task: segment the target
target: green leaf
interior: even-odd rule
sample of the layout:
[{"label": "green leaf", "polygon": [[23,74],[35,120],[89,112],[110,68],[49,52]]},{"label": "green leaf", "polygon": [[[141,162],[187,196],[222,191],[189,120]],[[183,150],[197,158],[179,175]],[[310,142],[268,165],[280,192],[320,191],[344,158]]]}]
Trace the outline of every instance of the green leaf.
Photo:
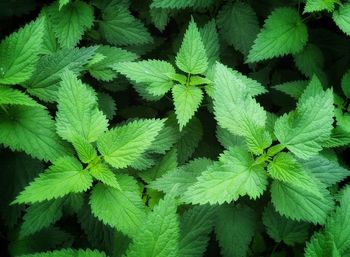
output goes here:
[{"label": "green leaf", "polygon": [[133,53],[120,48],[108,46],[99,46],[95,54],[102,54],[104,58],[96,63],[89,65],[88,69],[91,75],[95,78],[99,80],[106,81],[110,81],[117,77],[117,73],[112,69],[117,64],[121,62],[127,62],[136,60],[139,57]]},{"label": "green leaf", "polygon": [[1,110],[0,111],[0,143],[1,143],[13,150],[22,151],[36,158],[47,161],[48,160],[54,160],[70,153],[69,148],[66,147],[55,131],[55,124],[48,112],[48,111],[41,107],[33,107],[17,105],[6,106],[6,112]]},{"label": "green leaf", "polygon": [[302,50],[308,40],[308,33],[306,25],[303,22],[297,10],[285,7],[275,9],[265,21],[264,27],[260,32],[255,40],[253,45],[249,52],[247,62],[256,62],[289,54],[296,54]]},{"label": "green leaf", "polygon": [[117,2],[119,1],[113,1],[103,10],[102,15],[102,21],[99,22],[99,28],[101,33],[106,39],[110,43],[116,45],[136,45],[148,43],[152,43],[153,40],[151,35],[146,28],[142,22],[132,16],[128,8],[124,5]]},{"label": "green leaf", "polygon": [[298,81],[293,81],[287,82],[273,86],[273,88],[290,96],[296,99],[297,99],[300,97],[307,86],[308,85],[308,81],[302,80],[296,80]]},{"label": "green leaf", "polygon": [[146,217],[146,211],[145,206],[138,192],[131,190],[122,184],[130,182],[128,182],[131,178],[124,175],[117,177],[122,190],[114,188],[101,184],[97,184],[92,191],[90,198],[90,204],[92,213],[100,220],[104,223],[116,228],[123,233],[129,236],[132,236],[136,233]]},{"label": "green leaf", "polygon": [[316,45],[310,44],[308,44],[302,51],[294,55],[294,61],[298,69],[307,77],[312,78],[313,75],[317,75],[318,77],[322,78],[325,76],[322,70],[323,70],[324,66],[324,57],[322,52],[320,48],[319,49]]},{"label": "green leaf", "polygon": [[[219,59],[220,49],[219,38],[216,27],[216,23],[214,19],[212,20],[211,20],[207,23],[201,28],[199,29],[206,53],[206,54],[208,58],[208,67],[210,67],[215,64],[215,62]],[[193,79],[193,76],[190,78]]]},{"label": "green leaf", "polygon": [[220,246],[222,255],[224,257],[242,257],[247,256],[248,247],[253,237],[255,230],[256,224],[256,218],[254,214],[253,210],[246,206],[232,206],[224,205],[219,209],[218,213],[218,217],[215,228],[216,236]]},{"label": "green leaf", "polygon": [[347,98],[350,98],[350,70],[348,70],[343,76],[341,82],[341,87],[344,94]]},{"label": "green leaf", "polygon": [[329,12],[332,12],[334,9],[334,4],[339,2],[337,1],[339,0],[307,0],[304,9],[304,13],[308,13],[317,12],[325,10]]},{"label": "green leaf", "polygon": [[[275,134],[280,143],[289,149],[294,154],[303,159],[309,158],[315,155],[322,149],[321,145],[330,138],[332,128],[334,111],[333,102],[333,94],[331,89],[324,91],[322,90],[321,86],[313,86],[311,82],[299,100],[296,110],[282,116],[275,122]],[[310,92],[315,90],[315,93]],[[317,87],[314,90],[313,87]]]},{"label": "green leaf", "polygon": [[24,222],[22,223],[20,231],[20,237],[22,238],[37,232],[44,228],[45,228],[54,223],[62,217],[62,211],[63,199],[55,199],[55,200],[40,202],[42,203],[37,203],[32,205],[26,209],[26,213],[23,217]]},{"label": "green leaf", "polygon": [[[61,247],[65,245],[70,245],[73,240],[72,236],[66,232],[56,227],[50,227],[30,236],[12,241],[9,247],[9,251],[11,256],[21,256],[38,257],[42,256],[35,252],[47,251],[53,249],[57,247]],[[68,256],[63,253],[64,255],[62,256]],[[49,251],[48,254],[52,254]],[[57,255],[61,257],[62,255]],[[34,254],[30,254],[34,252]]]},{"label": "green leaf", "polygon": [[324,185],[331,186],[343,180],[350,175],[350,171],[344,168],[334,161],[332,161],[321,155],[317,155],[307,160],[299,160],[299,162],[302,166],[305,171],[309,173],[314,177],[321,181]]},{"label": "green leaf", "polygon": [[348,185],[341,193],[340,201],[340,205],[336,208],[334,213],[330,217],[327,222],[325,226],[325,230],[330,233],[333,237],[336,246],[340,253],[346,252],[350,247],[350,219],[349,215],[350,209],[350,188]]},{"label": "green leaf", "polygon": [[283,241],[286,244],[292,246],[298,243],[304,243],[308,236],[308,229],[309,227],[307,223],[298,222],[288,219],[281,215],[276,212],[270,203],[265,209],[263,215],[263,222],[266,228],[268,234],[275,242],[279,243]]},{"label": "green leaf", "polygon": [[119,63],[113,66],[114,69],[126,76],[131,80],[137,83],[144,83],[145,90],[151,94],[155,96],[162,96],[172,88],[173,84],[171,79],[167,75],[168,73],[172,74],[176,72],[174,68],[170,63],[164,61],[154,60],[149,60],[147,61],[133,62],[129,62]]},{"label": "green leaf", "polygon": [[200,159],[195,159],[191,161],[187,164],[177,168],[169,169],[167,173],[166,173],[161,177],[153,181],[151,181],[148,187],[168,194],[171,192],[174,196],[180,196],[187,190],[189,186],[193,185],[196,181],[197,177],[210,166],[214,163],[210,160],[205,158],[198,158]]},{"label": "green leaf", "polygon": [[193,86],[186,86],[178,84],[173,87],[172,92],[175,108],[175,112],[179,125],[181,131],[185,125],[186,125],[193,116],[199,107],[201,102],[203,98],[203,93],[201,89],[197,87]]},{"label": "green leaf", "polygon": [[36,101],[26,94],[16,89],[12,89],[12,88],[5,86],[0,86],[0,105],[21,105],[28,106],[37,107],[41,106]]},{"label": "green leaf", "polygon": [[98,107],[110,121],[111,121],[116,114],[117,107],[115,101],[112,96],[106,93],[101,92],[97,92],[98,102]]},{"label": "green leaf", "polygon": [[57,133],[64,139],[73,142],[77,139],[81,138],[91,143],[95,141],[107,130],[108,122],[106,118],[102,112],[97,109],[97,99],[96,94],[93,89],[83,84],[71,71],[67,71],[62,74],[62,79],[61,86],[58,92],[58,110],[56,120]]},{"label": "green leaf", "polygon": [[205,47],[202,40],[201,35],[196,24],[192,18],[186,31],[180,48],[176,56],[176,65],[183,71],[190,74],[201,74],[205,72],[208,66],[208,59],[206,53]]},{"label": "green leaf", "polygon": [[21,192],[13,203],[30,203],[41,202],[45,200],[57,199],[71,193],[76,193],[83,192],[90,188],[92,184],[92,178],[82,166],[79,161],[72,157],[63,157],[58,159],[43,173],[42,173]]},{"label": "green leaf", "polygon": [[170,9],[182,9],[190,7],[197,8],[203,8],[207,7],[213,3],[215,1],[213,0],[153,0],[151,7],[161,8]]},{"label": "green leaf", "polygon": [[81,1],[75,1],[71,3],[62,7],[58,2],[54,2],[47,10],[48,17],[59,43],[62,48],[73,48],[78,44],[86,30],[92,27],[94,19],[93,8],[89,5]]},{"label": "green leaf", "polygon": [[121,190],[120,186],[115,175],[109,168],[105,163],[98,163],[96,164],[91,166],[89,170],[89,174],[95,178],[100,181],[104,184],[113,188]]},{"label": "green leaf", "polygon": [[26,82],[24,86],[26,87],[28,92],[33,95],[38,97],[42,100],[52,102],[57,100],[57,92],[59,88],[59,83],[61,80],[61,76],[64,71],[68,69],[76,74],[78,74],[86,68],[82,67],[90,60],[96,51],[97,47],[89,47],[87,48],[83,48],[65,49],[52,54],[41,57],[38,63],[37,68],[30,80]]},{"label": "green leaf", "polygon": [[300,220],[314,223],[315,224],[324,224],[326,218],[328,214],[332,209],[334,204],[331,196],[328,190],[325,189],[322,184],[318,183],[319,187],[317,191],[307,190],[300,186],[279,181],[275,180],[272,184],[271,189],[272,202],[277,211],[288,218],[299,221]]},{"label": "green leaf", "polygon": [[343,3],[339,8],[339,9],[333,12],[333,17],[332,17],[337,26],[347,35],[350,36],[350,23],[349,19],[350,15],[350,3]]},{"label": "green leaf", "polygon": [[[151,168],[140,173],[139,175],[145,182],[150,183],[156,179],[160,177],[169,171],[176,169],[177,165],[178,165],[177,160],[177,151],[175,147],[174,149],[170,150],[163,158],[156,163],[156,165]],[[156,139],[155,142],[157,142]]]},{"label": "green leaf", "polygon": [[318,192],[318,187],[317,183],[315,183],[313,178],[309,174],[304,171],[298,161],[294,159],[292,155],[289,153],[282,152],[275,156],[273,160],[269,164],[267,169],[272,178],[280,181],[289,183],[293,185],[299,186],[305,190],[309,190],[313,192]]},{"label": "green leaf", "polygon": [[68,248],[69,249],[57,250],[51,252],[41,253],[30,254],[22,255],[20,256],[25,257],[71,257],[75,257],[79,256],[84,257],[106,257],[106,255],[102,252],[100,252],[96,250],[92,250],[88,249],[84,250],[76,250]]},{"label": "green leaf", "polygon": [[30,23],[16,32],[2,40],[0,44],[0,84],[19,84],[29,79],[32,75],[39,57],[45,28],[44,18],[40,18],[35,21]]},{"label": "green leaf", "polygon": [[77,153],[80,160],[84,163],[88,163],[90,162],[97,157],[97,152],[93,145],[90,143],[85,139],[81,137],[77,137],[72,141],[73,145]]},{"label": "green leaf", "polygon": [[234,46],[235,48],[246,56],[248,53],[259,31],[259,25],[256,13],[251,6],[246,3],[240,2],[236,2],[232,3],[228,3],[222,7],[218,15],[218,26],[220,30],[220,34],[228,44]]},{"label": "green leaf", "polygon": [[163,126],[164,120],[151,119],[147,120],[137,120],[115,128],[108,131],[99,138],[97,142],[98,149],[108,163],[116,168],[124,168],[131,164],[146,151],[148,147],[150,147],[153,141],[156,137]]},{"label": "green leaf", "polygon": [[163,32],[170,19],[171,14],[170,10],[166,9],[156,8],[151,8],[150,11],[150,17],[155,27],[162,32]]},{"label": "green leaf", "polygon": [[321,233],[319,232],[314,235],[311,239],[311,241],[307,243],[305,251],[305,257],[341,257],[340,253],[336,247],[336,245],[332,235],[329,233]]},{"label": "green leaf", "polygon": [[225,66],[217,62],[214,83],[214,111],[216,119],[221,127],[227,129],[232,133],[239,136],[243,136],[247,138],[249,147],[252,151],[261,154],[265,148],[269,146],[272,141],[270,136],[266,130],[264,129],[267,117],[264,109],[250,96],[252,90],[247,88],[255,84],[249,79],[242,75],[238,75]]},{"label": "green leaf", "polygon": [[125,255],[127,257],[178,257],[179,245],[178,241],[179,239],[179,224],[178,217],[176,213],[176,200],[169,197],[170,196],[165,196],[164,200],[161,200],[158,205],[154,208],[153,212],[148,215],[147,219],[143,221],[133,239],[133,241]]},{"label": "green leaf", "polygon": [[70,4],[70,0],[59,0],[59,10],[64,6],[68,4],[69,2]]},{"label": "green leaf", "polygon": [[214,224],[215,217],[216,215],[215,208],[207,206],[195,206],[185,212],[182,216],[180,220],[180,233],[179,252],[178,256],[185,257],[201,257],[205,251],[209,240],[209,234],[211,231]]},{"label": "green leaf", "polygon": [[229,202],[237,200],[241,196],[247,195],[252,199],[258,198],[264,191],[267,185],[267,176],[262,166],[258,165],[254,165],[254,160],[249,152],[244,149],[234,147],[220,155],[220,162],[217,162],[206,170],[197,178],[197,182],[190,186],[186,192],[184,198],[186,202],[203,204],[208,203],[213,204],[217,203],[221,204],[225,202]]}]

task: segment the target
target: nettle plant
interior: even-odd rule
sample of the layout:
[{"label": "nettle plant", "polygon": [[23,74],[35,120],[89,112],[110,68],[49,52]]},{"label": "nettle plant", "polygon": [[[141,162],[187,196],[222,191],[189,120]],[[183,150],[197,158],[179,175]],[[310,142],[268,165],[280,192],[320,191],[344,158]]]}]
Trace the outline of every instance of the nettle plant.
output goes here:
[{"label": "nettle plant", "polygon": [[13,15],[22,15],[33,20],[3,39],[0,45],[0,97],[1,215],[3,222],[1,236],[9,241],[8,254],[12,256],[43,257],[69,256],[180,257],[218,256],[229,257],[260,256],[282,256],[331,257],[350,256],[350,188],[348,184],[347,147],[350,143],[350,38],[350,3],[335,0],[273,1],[155,0],[151,1],[107,0],[79,1],[59,0],[40,7],[33,0],[23,3],[23,9],[15,10],[16,3],[9,1],[0,12],[2,21]]}]

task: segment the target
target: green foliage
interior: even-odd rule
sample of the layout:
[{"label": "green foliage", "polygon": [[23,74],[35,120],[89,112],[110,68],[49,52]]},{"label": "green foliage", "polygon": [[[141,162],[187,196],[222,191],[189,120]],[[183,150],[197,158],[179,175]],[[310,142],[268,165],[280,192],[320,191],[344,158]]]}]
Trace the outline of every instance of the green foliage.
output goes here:
[{"label": "green foliage", "polygon": [[57,133],[64,139],[70,142],[74,142],[78,137],[88,142],[95,142],[107,129],[108,124],[106,118],[101,111],[98,110],[97,105],[97,98],[95,92],[78,80],[72,72],[64,72],[62,75],[62,79],[61,86],[58,92],[58,110],[56,119]]},{"label": "green foliage", "polygon": [[255,216],[253,210],[246,206],[227,206],[223,205],[220,209],[219,216],[215,226],[215,231],[220,245],[222,249],[221,252],[224,257],[228,257],[230,256],[235,257],[246,256],[247,249],[254,234],[255,229],[256,225]]},{"label": "green foliage", "polygon": [[262,30],[260,32],[255,40],[253,45],[249,53],[247,61],[250,62],[256,62],[289,54],[294,54],[300,52],[305,45],[308,39],[308,32],[306,27],[297,11],[292,8],[281,8],[275,9],[267,19]]},{"label": "green foliage", "polygon": [[0,249],[0,256],[157,257],[250,257],[254,256],[269,257],[350,257],[350,173],[348,155],[350,140],[350,5],[347,1],[329,0],[282,1],[278,0],[245,1],[207,0],[55,0],[51,1],[14,0],[0,2],[0,82],[0,238],[9,245]]},{"label": "green foliage", "polygon": [[62,7],[62,3],[58,5],[57,1],[49,7],[47,11],[49,20],[57,38],[59,43],[62,48],[71,48],[76,46],[80,40],[82,36],[86,30],[92,27],[94,19],[93,8],[89,5],[80,1],[76,1]]},{"label": "green foliage", "polygon": [[208,62],[205,47],[201,38],[201,36],[196,24],[192,19],[186,31],[180,48],[177,54],[176,59],[176,65],[183,71],[190,74],[201,74],[205,72],[207,68]]},{"label": "green foliage", "polygon": [[38,60],[44,33],[44,18],[41,18],[27,25],[15,33],[12,34],[3,40],[0,45],[0,84],[12,84],[23,83],[31,77],[35,69],[36,64]]}]

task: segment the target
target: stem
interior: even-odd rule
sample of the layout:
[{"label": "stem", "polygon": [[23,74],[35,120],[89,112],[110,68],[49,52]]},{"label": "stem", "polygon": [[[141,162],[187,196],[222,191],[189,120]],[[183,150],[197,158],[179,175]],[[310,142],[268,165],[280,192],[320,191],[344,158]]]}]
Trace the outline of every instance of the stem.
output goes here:
[{"label": "stem", "polygon": [[186,82],[186,86],[189,86],[190,80],[190,78],[191,74],[189,73],[188,72]]}]

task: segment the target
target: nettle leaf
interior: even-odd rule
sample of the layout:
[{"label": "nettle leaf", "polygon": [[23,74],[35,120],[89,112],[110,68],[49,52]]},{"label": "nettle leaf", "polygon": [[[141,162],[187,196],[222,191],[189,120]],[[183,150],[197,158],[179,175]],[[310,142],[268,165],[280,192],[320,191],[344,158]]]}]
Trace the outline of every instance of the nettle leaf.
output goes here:
[{"label": "nettle leaf", "polygon": [[186,31],[180,48],[176,56],[176,65],[183,71],[190,74],[200,74],[204,73],[207,69],[208,65],[208,60],[206,52],[205,47],[202,40],[201,35],[196,24],[192,18]]},{"label": "nettle leaf", "polygon": [[324,75],[324,74],[322,70],[324,67],[324,57],[322,52],[320,48],[319,49],[316,45],[310,44],[308,44],[302,51],[298,53],[294,56],[294,60],[297,67],[304,75],[310,78],[314,75],[316,75],[323,79]]},{"label": "nettle leaf", "polygon": [[176,200],[167,195],[164,199],[159,202],[159,203],[143,222],[138,229],[137,232],[133,238],[133,242],[129,247],[125,255],[127,257],[178,257],[180,232],[178,217],[176,213]]},{"label": "nettle leaf", "polygon": [[119,63],[113,66],[115,70],[121,73],[131,80],[137,83],[145,83],[144,87],[146,91],[155,96],[162,96],[171,89],[173,85],[173,80],[166,74],[174,74],[175,70],[173,66],[169,63],[165,61],[155,60],[146,60],[148,61],[133,62],[129,62]]},{"label": "nettle leaf", "polygon": [[116,176],[110,168],[104,163],[98,163],[96,164],[91,166],[89,170],[90,172],[88,173],[96,179],[100,181],[104,184],[113,188],[119,189],[121,190],[119,183],[117,180]]},{"label": "nettle leaf", "polygon": [[99,138],[97,142],[98,149],[106,161],[115,168],[124,168],[130,165],[142,155],[152,143],[164,125],[164,120],[154,119],[150,119],[148,120],[137,120],[121,126],[112,129],[108,131]]},{"label": "nettle leaf", "polygon": [[273,86],[273,88],[290,96],[296,99],[297,99],[300,97],[307,86],[308,85],[308,81],[302,80],[296,80],[298,81],[293,81],[287,82]]},{"label": "nettle leaf", "polygon": [[190,7],[197,8],[204,8],[209,6],[215,1],[213,0],[153,0],[151,7],[159,8],[172,9],[182,9]]},{"label": "nettle leaf", "polygon": [[76,193],[83,192],[90,188],[92,184],[92,178],[82,166],[79,161],[72,157],[63,157],[58,159],[43,173],[42,173],[19,194],[13,203],[30,203],[41,202],[45,200],[57,199],[71,193]]},{"label": "nettle leaf", "polygon": [[215,219],[216,214],[216,210],[214,207],[206,206],[195,206],[185,212],[182,216],[180,220],[180,233],[179,252],[178,256],[185,257],[201,257],[205,251],[209,240],[209,235],[213,227]]},{"label": "nettle leaf", "polygon": [[331,88],[324,91],[319,83],[315,83],[319,80],[314,78],[299,99],[296,110],[284,115],[277,119],[274,130],[276,136],[280,143],[289,149],[294,154],[303,159],[307,159],[317,154],[322,148],[321,144],[330,138],[332,128],[334,112],[333,99],[333,94]]},{"label": "nettle leaf", "polygon": [[58,110],[56,120],[57,133],[64,139],[70,142],[74,142],[76,138],[81,138],[89,142],[94,142],[107,130],[108,124],[107,118],[105,116],[102,112],[98,110],[96,94],[93,89],[84,84],[75,76],[73,72],[67,71],[62,74],[62,79],[61,86],[58,92]]},{"label": "nettle leaf", "polygon": [[47,227],[55,222],[61,218],[62,214],[62,208],[64,201],[63,199],[55,199],[55,200],[40,202],[42,203],[37,203],[32,205],[26,209],[26,213],[23,217],[24,222],[22,224],[20,230],[20,237],[22,238],[35,233],[40,230]]},{"label": "nettle leaf", "polygon": [[86,140],[85,138],[78,136],[73,139],[72,143],[77,153],[80,160],[84,163],[88,163],[90,162],[97,157],[97,152],[93,145]]},{"label": "nettle leaf", "polygon": [[92,191],[90,198],[90,203],[92,214],[104,223],[116,228],[123,233],[127,235],[132,236],[139,230],[139,226],[143,223],[146,216],[146,209],[139,192],[134,190],[133,186],[132,188],[128,187],[128,183],[137,183],[130,177],[124,175],[122,176],[118,176],[118,181],[120,185],[121,189],[114,188],[101,184],[97,184]]},{"label": "nettle leaf", "polygon": [[308,33],[306,25],[303,22],[297,10],[285,7],[283,8],[276,8],[266,20],[263,28],[258,35],[254,42],[254,44],[249,52],[247,62],[258,62],[264,60],[289,54],[294,54],[300,52],[305,46],[308,39]]},{"label": "nettle leaf", "polygon": [[314,234],[309,243],[308,241],[305,251],[305,257],[341,257],[341,256],[336,246],[333,236],[329,233],[319,233],[321,232]]},{"label": "nettle leaf", "polygon": [[105,253],[95,250],[85,249],[87,250],[76,250],[68,248],[69,249],[58,250],[54,250],[56,251],[42,253],[28,254],[21,255],[21,256],[26,257],[59,257],[63,256],[68,257],[74,257],[78,256],[87,257],[106,257]]},{"label": "nettle leaf", "polygon": [[22,105],[27,106],[38,107],[41,105],[40,104],[36,102],[36,101],[26,94],[16,89],[13,89],[9,87],[5,86],[0,86],[0,105]]},{"label": "nettle leaf", "polygon": [[22,83],[31,77],[35,69],[39,56],[43,39],[45,27],[45,21],[44,17],[30,23],[16,32],[10,35],[0,42],[0,84],[17,84]]},{"label": "nettle leaf", "polygon": [[350,207],[350,188],[348,185],[340,194],[340,205],[336,208],[334,213],[330,216],[325,226],[325,231],[332,235],[336,246],[340,253],[344,253],[349,250],[350,246],[350,219],[349,215]]},{"label": "nettle leaf", "polygon": [[109,120],[112,120],[116,113],[117,108],[116,103],[112,96],[109,94],[101,92],[97,92],[98,102],[98,106],[99,108]]},{"label": "nettle leaf", "polygon": [[[176,148],[171,149],[168,153],[164,155],[164,157],[157,162],[154,166],[149,169],[144,171],[139,174],[140,176],[145,182],[150,183],[156,179],[160,177],[169,171],[170,171],[177,168],[178,163],[177,162],[177,152]],[[157,142],[156,139],[155,142]]]},{"label": "nettle leaf", "polygon": [[64,49],[50,55],[46,55],[41,57],[39,61],[36,69],[31,79],[24,84],[30,94],[36,96],[45,101],[52,102],[57,100],[57,94],[59,87],[59,83],[61,80],[61,75],[65,70],[69,70],[77,74],[84,70],[84,65],[88,63],[93,56],[97,48],[98,47],[89,47],[85,48]]},{"label": "nettle leaf", "polygon": [[199,107],[201,102],[203,98],[203,93],[201,89],[197,87],[193,86],[185,86],[180,84],[173,87],[172,92],[175,108],[175,112],[181,131],[193,116]]},{"label": "nettle leaf", "polygon": [[59,10],[64,6],[68,4],[69,2],[70,4],[70,0],[59,0]]},{"label": "nettle leaf", "polygon": [[167,9],[155,8],[151,8],[150,11],[150,17],[155,27],[162,32],[163,32],[170,19],[171,15],[171,11]]},{"label": "nettle leaf", "polygon": [[92,27],[94,19],[93,8],[89,5],[81,1],[75,1],[62,7],[58,2],[54,2],[47,10],[48,17],[59,43],[62,48],[73,48],[78,44],[86,30]]},{"label": "nettle leaf", "polygon": [[279,243],[283,241],[285,244],[293,246],[298,243],[304,243],[308,236],[308,229],[309,227],[307,223],[301,222],[297,222],[286,218],[286,217],[282,216],[276,212],[271,204],[265,208],[263,215],[263,222],[266,228],[268,234],[275,242]]},{"label": "nettle leaf", "polygon": [[152,37],[142,22],[132,16],[129,10],[126,6],[121,3],[115,1],[110,3],[107,7],[102,10],[102,21],[99,22],[99,28],[101,33],[106,39],[110,44],[119,45],[136,45],[148,43],[152,43],[153,40]]},{"label": "nettle leaf", "polygon": [[346,169],[338,164],[337,162],[330,160],[325,157],[321,155],[317,155],[307,160],[298,160],[301,165],[305,171],[309,173],[314,177],[321,181],[324,185],[331,186],[341,181],[350,176],[350,170]]},{"label": "nettle leaf", "polygon": [[328,214],[332,209],[334,205],[332,198],[329,191],[319,182],[315,181],[318,186],[318,190],[313,190],[311,189],[307,190],[301,186],[285,182],[275,180],[272,184],[271,189],[272,202],[277,211],[288,218],[299,221],[300,220],[314,223],[315,224],[324,224]]},{"label": "nettle leaf", "polygon": [[214,83],[214,111],[216,119],[221,127],[226,129],[236,135],[246,137],[249,148],[256,153],[260,153],[271,144],[272,140],[268,132],[264,130],[267,116],[265,111],[251,96],[253,90],[248,88],[252,85],[257,86],[251,80],[237,73],[231,72],[231,70],[225,66],[217,62]]},{"label": "nettle leaf", "polygon": [[302,167],[297,160],[293,158],[293,157],[290,153],[286,153],[282,152],[275,156],[273,160],[269,163],[268,167],[268,171],[272,178],[281,181],[296,185],[306,190],[310,190],[314,192],[318,192],[318,186],[315,182],[313,178],[308,173],[304,171]]},{"label": "nettle leaf", "polygon": [[348,70],[343,76],[341,82],[341,87],[344,94],[347,98],[350,98],[350,70]]},{"label": "nettle leaf", "polygon": [[330,12],[334,10],[334,7],[335,3],[338,3],[338,0],[307,0],[304,9],[304,13],[308,13],[321,11],[325,10]]},{"label": "nettle leaf", "polygon": [[59,137],[56,133],[55,128],[55,124],[48,112],[42,107],[35,107],[20,105],[12,105],[6,107],[6,111],[0,110],[0,143],[1,143],[13,150],[19,151],[23,151],[29,155],[42,160],[54,160],[65,155],[69,154],[70,150]]},{"label": "nettle leaf", "polygon": [[224,257],[239,257],[246,256],[248,251],[248,247],[254,235],[256,224],[256,217],[252,209],[246,206],[233,206],[223,205],[218,212],[218,217],[215,228],[216,236],[217,239],[221,248],[221,252]]},{"label": "nettle leaf", "polygon": [[207,203],[212,204],[235,201],[241,196],[247,195],[252,199],[258,198],[264,191],[267,185],[267,176],[262,165],[254,165],[254,160],[251,155],[247,150],[240,148],[234,147],[220,155],[220,161],[211,166],[198,177],[196,182],[188,188],[184,196],[184,200],[187,202],[203,204]]},{"label": "nettle leaf", "polygon": [[[199,29],[201,36],[206,52],[206,54],[208,58],[208,67],[210,68],[219,58],[220,48],[219,39],[216,27],[216,23],[214,19],[207,23],[201,28]],[[190,78],[193,79],[193,77]]]},{"label": "nettle leaf", "polygon": [[227,43],[233,46],[242,53],[246,56],[248,53],[259,31],[259,25],[256,13],[251,6],[246,3],[240,2],[236,2],[232,3],[228,3],[222,7],[218,15],[218,26],[220,30],[221,35]]},{"label": "nettle leaf", "polygon": [[181,196],[187,190],[189,186],[193,185],[197,181],[197,177],[201,175],[201,173],[208,169],[213,163],[211,160],[204,158],[200,158],[193,160],[188,163],[177,168],[170,169],[167,173],[153,181],[151,181],[148,187],[168,194],[171,192],[174,196]]},{"label": "nettle leaf", "polygon": [[333,17],[332,17],[337,26],[347,35],[350,36],[350,20],[349,22],[350,14],[350,3],[345,3],[341,5],[337,11],[336,9],[333,13]]},{"label": "nettle leaf", "polygon": [[102,54],[103,56],[102,60],[99,61],[88,66],[88,70],[93,77],[99,80],[106,81],[110,81],[117,77],[117,73],[113,69],[115,65],[121,62],[135,61],[138,57],[136,54],[117,47],[105,46],[99,46],[95,54]]}]

